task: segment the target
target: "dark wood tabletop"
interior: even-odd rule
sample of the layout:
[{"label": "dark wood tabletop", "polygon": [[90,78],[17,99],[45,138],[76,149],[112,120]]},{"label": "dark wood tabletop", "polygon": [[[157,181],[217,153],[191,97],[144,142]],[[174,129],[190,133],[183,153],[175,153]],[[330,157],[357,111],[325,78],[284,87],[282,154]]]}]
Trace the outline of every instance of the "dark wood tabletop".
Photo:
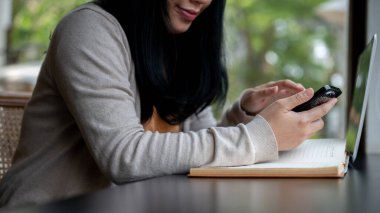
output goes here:
[{"label": "dark wood tabletop", "polygon": [[3,212],[82,212],[101,213],[110,212],[114,213],[123,212],[205,212],[237,213],[242,212],[374,212],[380,212],[380,155],[368,155],[354,166],[356,168],[351,167],[345,177],[340,179],[334,178],[190,178],[184,175],[177,175],[160,177],[113,187],[93,193],[44,205],[9,209]]}]

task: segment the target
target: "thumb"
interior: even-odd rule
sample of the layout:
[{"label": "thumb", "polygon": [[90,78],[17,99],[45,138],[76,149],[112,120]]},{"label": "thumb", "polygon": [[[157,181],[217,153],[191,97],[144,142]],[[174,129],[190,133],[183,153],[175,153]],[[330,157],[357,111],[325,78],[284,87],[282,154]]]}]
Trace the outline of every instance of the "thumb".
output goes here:
[{"label": "thumb", "polygon": [[313,97],[314,92],[312,88],[309,88],[305,90],[289,97],[284,99],[284,106],[289,110],[290,110],[299,105],[309,100]]}]

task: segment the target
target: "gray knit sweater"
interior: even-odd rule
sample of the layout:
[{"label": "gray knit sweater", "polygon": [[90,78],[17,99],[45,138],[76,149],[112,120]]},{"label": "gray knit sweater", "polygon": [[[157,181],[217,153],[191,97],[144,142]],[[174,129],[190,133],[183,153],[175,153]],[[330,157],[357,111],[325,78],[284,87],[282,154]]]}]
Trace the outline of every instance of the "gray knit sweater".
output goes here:
[{"label": "gray knit sweater", "polygon": [[90,192],[116,184],[122,184],[129,181],[170,174],[186,174],[191,167],[245,165],[278,158],[276,139],[271,128],[262,116],[250,117],[241,110],[238,100],[224,115],[218,126],[209,107],[196,117],[192,116],[181,125],[182,133],[163,133],[144,131],[140,121],[140,101],[135,79],[134,68],[127,39],[120,25],[114,17],[93,3],[88,3],[76,9],[65,17],[58,25],[54,33],[32,97],[25,110],[21,133],[20,143],[15,156],[13,166],[0,182],[0,206],[10,206],[33,203],[42,203]]}]

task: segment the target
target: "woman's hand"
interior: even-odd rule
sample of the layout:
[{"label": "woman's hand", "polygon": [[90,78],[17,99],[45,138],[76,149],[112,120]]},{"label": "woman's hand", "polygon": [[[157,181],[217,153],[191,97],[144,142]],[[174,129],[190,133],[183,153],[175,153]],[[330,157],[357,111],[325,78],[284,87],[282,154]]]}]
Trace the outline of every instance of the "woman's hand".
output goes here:
[{"label": "woman's hand", "polygon": [[278,148],[279,151],[292,149],[301,144],[304,140],[308,138],[316,132],[323,128],[324,124],[323,120],[321,118],[328,113],[338,100],[334,98],[323,104],[309,110],[297,113],[291,110],[295,107],[311,99],[314,93],[312,89],[310,88],[292,96],[278,100],[262,111],[260,115],[265,118],[272,128],[276,137]]},{"label": "woman's hand", "polygon": [[240,103],[241,107],[247,114],[251,115],[255,115],[257,114],[276,100],[291,96],[305,89],[301,84],[297,84],[290,80],[281,80],[279,81],[271,82],[252,88],[250,88],[244,91],[241,97],[241,101]]}]

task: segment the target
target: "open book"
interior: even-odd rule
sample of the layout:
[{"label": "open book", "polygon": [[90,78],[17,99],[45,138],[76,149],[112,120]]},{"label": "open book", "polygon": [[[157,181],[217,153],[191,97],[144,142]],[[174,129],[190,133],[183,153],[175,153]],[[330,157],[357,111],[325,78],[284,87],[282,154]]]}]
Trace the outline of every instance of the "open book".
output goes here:
[{"label": "open book", "polygon": [[348,160],[345,153],[345,148],[346,144],[345,140],[331,139],[312,139],[306,141],[298,147],[290,151],[280,152],[278,160],[244,166],[232,167],[213,167],[191,168],[189,176],[194,177],[343,177],[347,170]]},{"label": "open book", "polygon": [[346,140],[332,139],[311,139],[306,141],[298,147],[292,150],[284,152],[280,152],[278,160],[251,165],[235,167],[225,167],[191,168],[189,176],[195,177],[343,177],[347,171],[348,163],[355,161],[358,151],[368,99],[369,91],[369,79],[371,79],[377,44],[377,35],[375,34],[364,50],[360,55],[358,63],[356,81],[351,103],[350,110],[349,124],[346,133]]}]

